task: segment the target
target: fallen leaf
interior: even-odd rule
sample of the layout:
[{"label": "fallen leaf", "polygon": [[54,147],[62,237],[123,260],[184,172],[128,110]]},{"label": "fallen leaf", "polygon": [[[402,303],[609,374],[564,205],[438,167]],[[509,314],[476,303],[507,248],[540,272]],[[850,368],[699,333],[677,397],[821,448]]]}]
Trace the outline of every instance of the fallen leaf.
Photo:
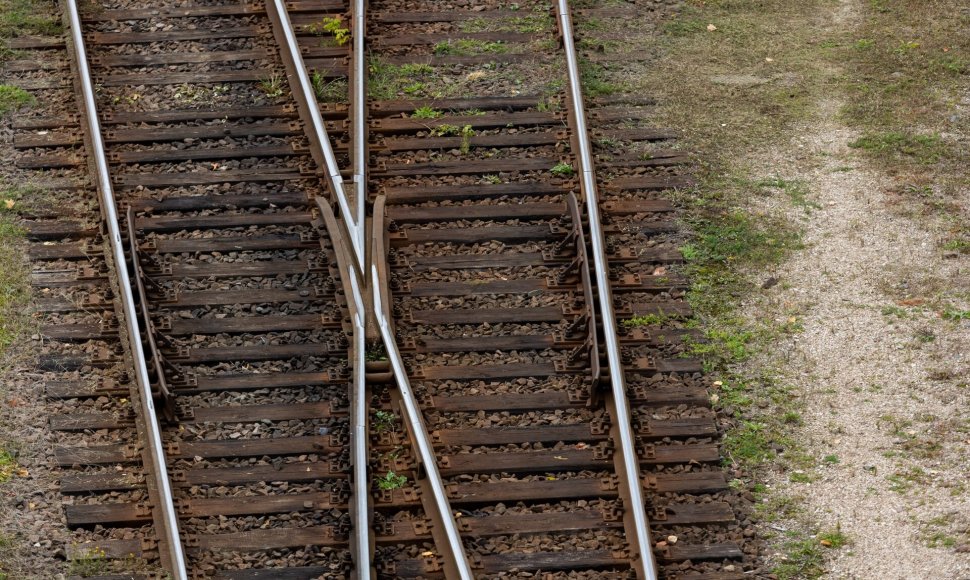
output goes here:
[{"label": "fallen leaf", "polygon": [[674,544],[678,541],[678,537],[675,535],[669,535],[666,540],[670,545]]},{"label": "fallen leaf", "polygon": [[29,471],[24,468],[20,468],[16,470],[16,475],[20,477],[25,478],[29,476]]},{"label": "fallen leaf", "polygon": [[774,62],[774,59],[766,56],[765,61],[769,63]]},{"label": "fallen leaf", "polygon": [[662,266],[658,267],[653,270],[653,275],[657,276],[661,276],[666,274],[666,268]]},{"label": "fallen leaf", "polygon": [[826,539],[822,539],[821,541],[820,539],[820,544],[827,547],[831,547],[832,546],[832,542]]},{"label": "fallen leaf", "polygon": [[715,394],[712,394],[710,398],[710,402],[712,405],[716,405],[719,401],[719,395]]},{"label": "fallen leaf", "polygon": [[920,298],[914,298],[902,300],[897,302],[897,305],[904,306],[919,306],[925,303],[925,300]]},{"label": "fallen leaf", "polygon": [[561,460],[567,460],[567,458],[562,456],[557,456],[559,455],[555,456],[554,455],[554,459]]},{"label": "fallen leaf", "polygon": [[429,557],[434,556],[434,552],[430,551],[425,551],[420,554],[424,557]]},{"label": "fallen leaf", "polygon": [[717,28],[716,26],[712,24],[708,24],[707,29],[709,31],[713,31],[717,30]]},{"label": "fallen leaf", "polygon": [[723,385],[723,382],[719,380],[718,381],[714,381],[712,384],[715,386],[719,387]]},{"label": "fallen leaf", "polygon": [[15,201],[11,199],[5,199],[4,202],[7,209],[12,209],[15,205]]}]

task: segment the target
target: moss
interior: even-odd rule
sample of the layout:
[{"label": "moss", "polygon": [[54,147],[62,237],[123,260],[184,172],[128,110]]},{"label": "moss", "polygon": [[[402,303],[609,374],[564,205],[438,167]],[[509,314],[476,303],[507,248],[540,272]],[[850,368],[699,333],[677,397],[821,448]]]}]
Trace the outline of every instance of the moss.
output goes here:
[{"label": "moss", "polygon": [[33,103],[34,99],[32,95],[21,88],[5,84],[0,84],[0,115],[13,111],[22,107]]}]

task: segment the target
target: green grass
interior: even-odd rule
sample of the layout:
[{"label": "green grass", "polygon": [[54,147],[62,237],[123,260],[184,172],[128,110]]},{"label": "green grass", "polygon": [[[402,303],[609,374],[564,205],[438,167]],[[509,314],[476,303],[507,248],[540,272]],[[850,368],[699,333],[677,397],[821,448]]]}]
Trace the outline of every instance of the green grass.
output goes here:
[{"label": "green grass", "polygon": [[[21,247],[24,233],[7,210],[0,213],[0,352],[12,343],[19,334],[24,324],[22,309],[29,295],[27,268],[23,261],[23,251]],[[0,207],[6,208],[6,201],[11,199],[0,192]]]},{"label": "green grass", "polygon": [[575,170],[570,164],[560,162],[550,169],[550,173],[556,176],[561,177],[568,177],[574,175]]},{"label": "green grass", "polygon": [[474,39],[458,39],[440,42],[434,45],[433,50],[436,55],[470,56],[484,54],[503,54],[508,52],[508,45],[502,42],[492,42]]},{"label": "green grass", "polygon": [[77,553],[68,563],[69,565],[68,574],[82,577],[103,575],[108,572],[110,560],[106,557],[106,553],[101,548],[94,548]]},{"label": "green grass", "polygon": [[724,450],[729,460],[735,463],[750,466],[756,466],[775,457],[775,452],[772,447],[767,424],[751,421],[742,421],[740,425],[727,433],[724,438]]},{"label": "green grass", "polygon": [[15,457],[7,450],[1,447],[0,448],[0,483],[3,483],[9,480],[13,475],[17,467],[17,463]]},{"label": "green grass", "polygon": [[373,425],[376,432],[383,432],[392,430],[395,428],[398,417],[395,413],[381,410],[377,410],[372,413]]},{"label": "green grass", "polygon": [[553,19],[547,12],[536,12],[517,17],[493,19],[481,18],[470,19],[460,23],[460,31],[465,32],[504,32],[539,33],[551,30],[555,24]]},{"label": "green grass", "polygon": [[785,542],[782,546],[784,560],[773,568],[772,572],[781,580],[801,580],[821,578],[825,572],[824,564],[825,558],[822,546],[813,537]]},{"label": "green grass", "polygon": [[5,84],[0,84],[0,115],[16,110],[22,107],[33,103],[34,99],[32,95],[26,91],[17,87]]},{"label": "green grass", "polygon": [[584,97],[588,98],[592,98],[611,95],[621,90],[621,86],[608,80],[605,70],[602,66],[587,59],[580,57],[579,60],[580,80]]},{"label": "green grass", "polygon": [[630,328],[645,326],[655,326],[663,324],[668,318],[667,316],[659,314],[648,314],[644,315],[639,315],[623,320],[621,324],[625,327]]},{"label": "green grass", "polygon": [[414,112],[411,116],[412,118],[427,119],[433,119],[441,117],[443,113],[429,106],[421,106],[423,107],[416,108]]},{"label": "green grass", "polygon": [[318,72],[314,72],[311,76],[311,84],[318,101],[324,103],[338,103],[347,100],[348,96],[348,87],[346,79],[336,79],[329,81],[323,75]]},{"label": "green grass", "polygon": [[387,491],[401,488],[407,484],[408,480],[406,476],[400,475],[392,471],[388,471],[384,476],[378,478],[378,485],[379,489]]},{"label": "green grass", "polygon": [[46,8],[48,4],[32,0],[0,0],[0,38],[6,38],[31,35],[46,36],[56,36],[63,33],[63,28],[60,21],[47,14]]},{"label": "green grass", "polygon": [[396,65],[385,62],[375,57],[369,62],[369,72],[370,76],[368,86],[369,96],[374,99],[383,100],[395,99],[403,95],[425,95],[427,88],[427,82],[433,79],[435,71],[429,64],[412,64]]},{"label": "green grass", "polygon": [[825,550],[837,550],[848,545],[850,540],[837,525],[835,530],[820,532],[813,537],[809,537],[793,532],[789,532],[789,540],[782,545],[782,551],[783,557],[780,563],[776,565],[772,571],[781,580],[801,580],[822,578],[826,574],[825,565]]},{"label": "green grass", "polygon": [[948,147],[938,134],[922,135],[899,131],[885,131],[887,132],[868,133],[856,140],[849,143],[849,147],[863,150],[888,162],[896,160],[909,160],[920,164],[927,165],[938,163],[942,157],[948,154]]},{"label": "green grass", "polygon": [[806,210],[813,209],[821,209],[820,205],[808,199],[810,193],[806,184],[800,180],[788,180],[776,177],[754,181],[754,185],[763,189],[770,189],[779,190],[787,196],[795,206],[800,207]]}]

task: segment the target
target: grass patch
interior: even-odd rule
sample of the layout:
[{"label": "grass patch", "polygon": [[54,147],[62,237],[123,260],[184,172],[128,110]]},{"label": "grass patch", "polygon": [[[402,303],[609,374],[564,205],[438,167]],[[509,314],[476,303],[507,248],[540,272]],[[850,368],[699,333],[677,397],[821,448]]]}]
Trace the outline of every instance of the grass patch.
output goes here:
[{"label": "grass patch", "polygon": [[[0,352],[12,343],[24,326],[25,319],[21,311],[29,296],[27,268],[23,261],[24,254],[22,248],[24,232],[16,223],[13,215],[8,211],[0,211]],[[11,198],[0,192],[0,206],[6,208]]]},{"label": "grass patch", "polygon": [[550,169],[550,173],[558,177],[567,177],[571,176],[575,173],[575,169],[570,164],[560,162]]},{"label": "grass patch", "polygon": [[492,42],[474,39],[456,39],[436,43],[433,48],[434,54],[439,55],[469,56],[485,54],[503,54],[508,52],[508,45],[499,41]]},{"label": "grass patch", "polygon": [[106,553],[99,548],[93,548],[78,553],[69,561],[68,574],[84,577],[103,575],[109,571],[109,564],[110,560],[106,557]]},{"label": "grass patch", "polygon": [[423,107],[416,108],[414,112],[411,116],[412,118],[427,119],[435,119],[441,117],[443,113],[429,106],[421,106]]},{"label": "grass patch", "polygon": [[0,0],[0,38],[6,38],[35,35],[40,36],[56,36],[63,33],[63,28],[60,21],[47,13],[48,4],[43,3],[33,0]]},{"label": "grass patch", "polygon": [[434,78],[434,69],[428,64],[414,64],[394,65],[383,61],[377,58],[372,58],[369,64],[369,72],[370,76],[368,85],[369,97],[383,101],[404,96],[425,96],[428,82]]},{"label": "grass patch", "polygon": [[907,159],[925,165],[938,163],[942,157],[948,154],[948,148],[938,134],[922,135],[896,131],[869,133],[858,139],[849,143],[849,147],[863,150],[887,162]]},{"label": "grass patch", "polygon": [[388,471],[384,476],[378,478],[378,486],[380,490],[388,491],[398,489],[406,485],[408,481],[407,477],[396,473],[392,471]]},{"label": "grass patch", "polygon": [[615,83],[608,81],[605,69],[599,64],[592,62],[587,59],[580,57],[578,63],[580,74],[580,80],[584,97],[591,98],[610,95],[616,93],[621,87]]},{"label": "grass patch", "polygon": [[0,448],[0,483],[3,483],[9,480],[14,474],[17,468],[17,463],[15,457],[8,451],[6,449]]},{"label": "grass patch", "polygon": [[314,72],[311,76],[311,84],[318,102],[325,103],[336,103],[345,101],[348,97],[348,85],[346,79],[336,79],[329,81],[323,75],[318,72]]},{"label": "grass patch", "polygon": [[552,29],[554,25],[554,19],[546,12],[536,12],[517,17],[493,19],[483,18],[473,18],[460,23],[460,32],[507,32],[530,33],[541,33]]},{"label": "grass patch", "polygon": [[393,412],[381,410],[375,410],[372,415],[372,421],[375,431],[380,432],[392,431],[396,426],[398,416]]},{"label": "grass patch", "polygon": [[825,551],[839,549],[849,544],[850,540],[837,525],[835,530],[820,532],[812,536],[795,532],[789,533],[789,540],[783,544],[782,549],[781,561],[771,570],[781,580],[796,580],[817,579],[825,576]]},{"label": "grass patch", "polygon": [[622,325],[627,328],[634,328],[644,326],[658,326],[664,323],[668,318],[667,316],[660,314],[646,314],[631,317],[622,321]]},{"label": "grass patch", "polygon": [[285,89],[285,80],[283,76],[274,72],[270,77],[259,81],[258,86],[269,98],[277,98],[283,96]]},{"label": "grass patch", "polygon": [[23,89],[10,85],[4,84],[0,84],[0,115],[16,110],[22,107],[33,103],[34,99],[32,95]]}]

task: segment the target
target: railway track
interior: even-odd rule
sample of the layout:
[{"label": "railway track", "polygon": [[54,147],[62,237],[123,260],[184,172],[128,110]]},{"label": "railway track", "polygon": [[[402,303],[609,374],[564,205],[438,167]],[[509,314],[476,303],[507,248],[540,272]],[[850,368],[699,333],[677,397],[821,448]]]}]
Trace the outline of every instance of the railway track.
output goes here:
[{"label": "railway track", "polygon": [[174,578],[533,577],[736,579],[749,559],[718,452],[718,430],[698,361],[685,357],[686,281],[677,274],[671,204],[658,192],[687,184],[668,132],[636,124],[650,101],[628,96],[584,99],[569,3],[449,7],[432,2],[222,2],[167,8],[138,3],[77,7],[69,0],[66,21],[73,36],[60,58],[73,63],[82,113],[72,119],[26,119],[15,139],[22,167],[60,173],[55,187],[92,166],[90,182],[70,190],[81,205],[33,217],[31,236],[55,242],[35,250],[35,285],[49,291],[40,307],[56,354],[47,355],[47,394],[64,415],[54,421],[67,525],[76,530],[71,557],[97,561],[87,577],[170,575]]}]

